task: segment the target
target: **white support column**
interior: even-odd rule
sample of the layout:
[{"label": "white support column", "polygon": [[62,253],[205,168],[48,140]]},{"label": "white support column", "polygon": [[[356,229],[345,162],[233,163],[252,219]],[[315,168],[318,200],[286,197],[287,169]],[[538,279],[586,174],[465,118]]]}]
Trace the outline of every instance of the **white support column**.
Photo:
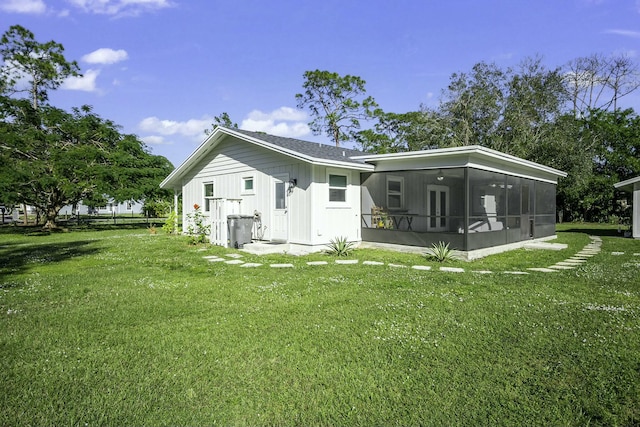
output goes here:
[{"label": "white support column", "polygon": [[178,206],[179,199],[179,195],[177,190],[174,190],[174,199],[173,208],[175,213],[174,226],[174,233],[177,233],[178,227],[178,216],[177,216],[179,205]]},{"label": "white support column", "polygon": [[633,196],[632,217],[632,237],[636,239],[640,239],[640,183],[636,183],[634,186]]}]

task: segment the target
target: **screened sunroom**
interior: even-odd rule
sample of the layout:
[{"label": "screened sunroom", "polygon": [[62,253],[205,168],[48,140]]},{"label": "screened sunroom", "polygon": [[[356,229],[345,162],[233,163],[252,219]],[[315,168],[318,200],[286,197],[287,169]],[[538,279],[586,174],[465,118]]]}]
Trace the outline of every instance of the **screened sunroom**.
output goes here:
[{"label": "screened sunroom", "polygon": [[375,171],[361,174],[362,241],[428,247],[433,243],[446,242],[453,248],[464,252],[555,236],[557,178],[567,176],[561,171],[479,146],[471,146],[415,152],[365,156],[360,158],[366,162],[375,164]]}]

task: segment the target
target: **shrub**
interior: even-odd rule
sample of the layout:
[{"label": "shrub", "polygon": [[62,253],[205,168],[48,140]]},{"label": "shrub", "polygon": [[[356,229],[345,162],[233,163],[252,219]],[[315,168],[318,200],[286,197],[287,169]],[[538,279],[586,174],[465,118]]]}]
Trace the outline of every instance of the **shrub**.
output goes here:
[{"label": "shrub", "polygon": [[162,227],[163,231],[168,234],[176,234],[180,231],[179,230],[176,224],[177,224],[177,218],[178,220],[177,214],[175,211],[171,211],[173,212],[170,212],[163,226]]},{"label": "shrub", "polygon": [[449,244],[441,241],[437,243],[433,243],[431,248],[427,249],[427,251],[425,255],[428,259],[432,259],[439,262],[445,262],[445,261],[458,259],[458,257],[455,252],[455,251],[449,248]]},{"label": "shrub", "polygon": [[206,216],[200,211],[200,207],[198,204],[194,204],[194,212],[187,214],[188,222],[187,232],[190,237],[190,243],[193,244],[202,243],[206,243],[208,234],[210,233],[210,225],[206,223]]},{"label": "shrub", "polygon": [[338,237],[331,240],[329,244],[326,244],[328,248],[326,252],[332,255],[339,256],[349,256],[354,248],[353,242],[349,242],[346,237]]}]

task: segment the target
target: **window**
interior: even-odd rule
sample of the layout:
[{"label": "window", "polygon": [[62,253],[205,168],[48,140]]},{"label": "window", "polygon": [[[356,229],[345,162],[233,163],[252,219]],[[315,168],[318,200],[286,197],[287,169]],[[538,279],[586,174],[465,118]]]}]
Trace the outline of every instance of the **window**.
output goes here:
[{"label": "window", "polygon": [[210,183],[204,183],[204,211],[206,212],[210,212],[212,207],[212,201],[214,194],[214,185],[211,181]]},{"label": "window", "polygon": [[241,194],[254,194],[254,180],[253,176],[242,177],[241,188]]},{"label": "window", "polygon": [[403,192],[404,188],[404,179],[401,177],[387,176],[387,209],[402,209],[404,206],[404,196]]},{"label": "window", "polygon": [[329,202],[345,202],[346,200],[347,176],[345,175],[329,174]]}]

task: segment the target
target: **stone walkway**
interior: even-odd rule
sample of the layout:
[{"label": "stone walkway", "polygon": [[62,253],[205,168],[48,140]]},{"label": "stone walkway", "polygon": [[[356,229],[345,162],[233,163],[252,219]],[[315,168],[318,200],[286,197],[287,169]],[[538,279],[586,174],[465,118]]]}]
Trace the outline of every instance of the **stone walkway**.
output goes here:
[{"label": "stone walkway", "polygon": [[[580,251],[573,256],[548,267],[542,267],[528,268],[527,271],[503,271],[504,274],[525,275],[531,272],[553,273],[558,271],[574,269],[586,262],[592,257],[600,253],[602,242],[601,238],[596,236],[590,236],[591,242]],[[204,256],[203,258],[213,263],[217,262],[232,265],[237,265],[242,268],[254,268],[261,267],[265,264],[248,262],[242,261],[243,255],[234,253],[226,255],[226,257],[214,256]],[[415,265],[411,266],[399,264],[387,263],[388,266],[394,268],[409,268],[417,270],[428,271],[432,269],[432,266],[422,265]],[[336,259],[333,264],[344,265],[350,265],[359,264],[361,261],[354,259]],[[468,271],[463,268],[451,267],[438,267],[439,271],[454,273],[463,273]],[[290,263],[282,263],[278,264],[266,264],[270,268],[292,268],[295,266]],[[330,264],[328,261],[310,261],[306,263],[309,266],[326,266]],[[386,264],[378,261],[365,261],[360,264],[366,266],[381,266]],[[485,270],[467,270],[470,272],[478,274],[491,274],[495,272]],[[612,252],[612,255],[620,255],[625,254],[622,252]],[[640,256],[640,253],[634,254],[634,256]]]}]

